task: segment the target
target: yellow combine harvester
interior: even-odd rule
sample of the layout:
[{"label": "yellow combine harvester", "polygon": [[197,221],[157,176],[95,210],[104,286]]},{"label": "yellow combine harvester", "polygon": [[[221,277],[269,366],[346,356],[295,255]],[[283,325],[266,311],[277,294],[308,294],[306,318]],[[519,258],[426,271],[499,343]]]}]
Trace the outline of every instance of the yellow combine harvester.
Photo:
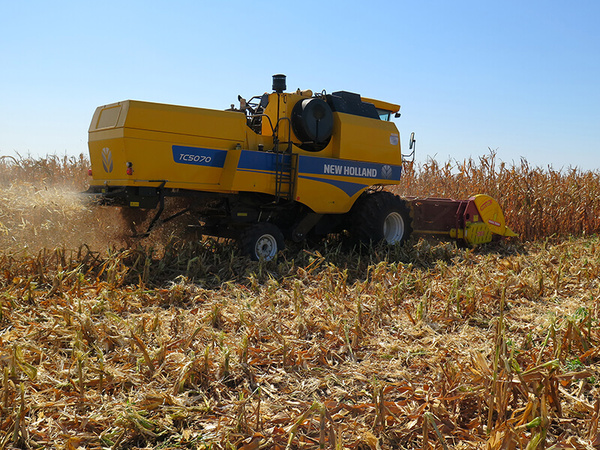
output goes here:
[{"label": "yellow combine harvester", "polygon": [[[489,242],[492,234],[511,235],[498,204],[493,199],[461,201],[438,199],[405,199],[383,190],[383,186],[397,184],[400,180],[402,159],[399,132],[390,118],[399,111],[400,105],[365,98],[346,91],[314,94],[309,90],[286,93],[285,75],[274,75],[273,92],[246,100],[239,96],[240,107],[222,111],[127,100],[97,108],[88,132],[92,179],[88,193],[100,196],[103,202],[126,208],[157,209],[148,231],[160,220],[168,197],[188,198],[184,212],[195,214],[205,234],[237,238],[244,251],[254,259],[271,260],[284,245],[284,236],[299,242],[309,234],[320,235],[346,230],[363,242],[384,240],[392,244],[406,240],[411,231],[444,233],[472,244]],[[433,225],[430,219],[442,210],[444,218]],[[488,218],[480,209],[483,204],[495,212]]]}]

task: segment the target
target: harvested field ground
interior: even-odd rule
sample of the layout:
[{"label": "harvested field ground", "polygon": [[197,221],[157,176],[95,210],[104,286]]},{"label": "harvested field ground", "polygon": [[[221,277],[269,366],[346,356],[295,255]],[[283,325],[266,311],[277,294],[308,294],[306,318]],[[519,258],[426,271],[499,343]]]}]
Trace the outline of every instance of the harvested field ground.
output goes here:
[{"label": "harvested field ground", "polygon": [[[494,169],[492,175],[513,187],[508,195],[524,198],[548,212],[532,217],[545,234],[536,234],[519,203],[512,206],[501,200],[511,227],[528,239],[510,240],[477,249],[458,248],[454,243],[412,239],[404,248],[353,249],[333,238],[318,247],[290,247],[275,263],[252,263],[229,242],[182,242],[171,228],[151,242],[128,243],[117,212],[85,205],[74,193],[84,188],[85,159],[41,159],[1,160],[0,169],[0,395],[0,448],[104,448],[185,449],[332,448],[336,449],[449,448],[467,449],[600,448],[600,323],[600,247],[597,198],[582,193],[599,188],[598,173],[570,171],[563,174],[526,167]],[[484,160],[465,169],[462,181],[443,187],[436,195],[462,197],[466,176],[482,180],[492,178]],[[405,193],[430,196],[436,190],[425,181],[429,168],[407,169]],[[557,208],[569,186],[582,195]],[[568,216],[585,207],[585,216]],[[475,182],[470,193],[484,192]]]}]

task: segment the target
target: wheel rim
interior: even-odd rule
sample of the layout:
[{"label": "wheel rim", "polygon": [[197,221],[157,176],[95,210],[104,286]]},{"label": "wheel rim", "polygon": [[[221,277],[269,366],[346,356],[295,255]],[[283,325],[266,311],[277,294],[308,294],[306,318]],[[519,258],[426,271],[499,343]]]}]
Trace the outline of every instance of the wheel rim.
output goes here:
[{"label": "wheel rim", "polygon": [[278,250],[276,238],[272,235],[268,234],[264,234],[257,239],[255,246],[255,253],[259,261],[260,260],[269,261],[273,259],[276,255]]},{"label": "wheel rim", "polygon": [[401,241],[404,235],[405,230],[404,221],[401,215],[396,212],[391,212],[386,218],[383,225],[383,233],[385,241],[389,244],[393,244],[397,243]]}]

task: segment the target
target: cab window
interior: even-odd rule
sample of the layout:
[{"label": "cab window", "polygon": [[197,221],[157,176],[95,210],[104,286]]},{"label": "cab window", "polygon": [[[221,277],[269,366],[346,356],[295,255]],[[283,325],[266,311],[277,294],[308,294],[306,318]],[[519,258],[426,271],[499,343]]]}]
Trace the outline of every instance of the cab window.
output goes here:
[{"label": "cab window", "polygon": [[386,110],[378,109],[377,110],[380,120],[387,121],[389,121],[390,120],[391,112]]}]

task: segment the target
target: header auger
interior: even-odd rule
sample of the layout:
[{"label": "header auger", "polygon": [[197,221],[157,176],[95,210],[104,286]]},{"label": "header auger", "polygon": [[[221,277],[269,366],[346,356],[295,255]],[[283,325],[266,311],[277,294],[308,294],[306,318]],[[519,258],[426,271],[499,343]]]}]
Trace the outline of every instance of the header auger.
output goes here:
[{"label": "header auger", "polygon": [[[309,90],[286,93],[285,75],[274,75],[273,91],[247,100],[239,96],[240,107],[222,111],[128,100],[96,108],[89,130],[89,146],[92,178],[88,192],[99,197],[103,203],[131,209],[156,210],[147,232],[160,222],[188,212],[196,216],[204,234],[238,239],[243,251],[255,259],[272,260],[284,246],[285,238],[300,242],[309,235],[324,236],[330,233],[346,231],[363,242],[382,241],[392,244],[404,242],[411,233],[444,234],[473,245],[491,241],[493,234],[504,236],[515,235],[505,226],[503,213],[496,201],[486,196],[475,196],[468,200],[402,198],[385,190],[385,186],[398,184],[403,169],[399,131],[390,118],[399,111],[400,105],[371,99],[346,91],[313,93]],[[173,216],[163,219],[166,198],[185,198],[186,207]]]}]

